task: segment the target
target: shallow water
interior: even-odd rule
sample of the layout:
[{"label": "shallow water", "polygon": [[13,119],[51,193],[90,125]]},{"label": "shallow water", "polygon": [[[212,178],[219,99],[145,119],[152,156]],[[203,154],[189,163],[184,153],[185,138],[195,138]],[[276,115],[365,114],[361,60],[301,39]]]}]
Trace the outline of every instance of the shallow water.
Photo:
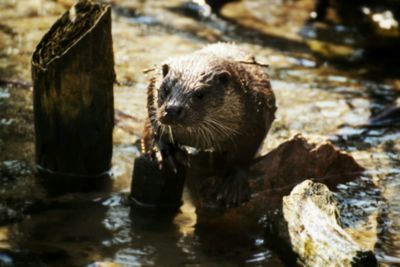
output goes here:
[{"label": "shallow water", "polygon": [[368,59],[360,43],[364,41],[354,28],[338,25],[328,32],[325,26],[304,24],[312,7],[312,1],[270,1],[250,0],[229,5],[223,12],[225,18],[195,16],[182,7],[182,1],[114,1],[113,32],[115,59],[118,83],[115,87],[115,107],[134,118],[119,120],[114,131],[113,186],[112,193],[68,194],[37,205],[35,201],[44,199],[45,191],[38,185],[34,175],[33,154],[32,89],[25,84],[30,82],[30,56],[43,34],[72,1],[27,0],[23,1],[0,0],[0,79],[9,83],[0,83],[0,199],[0,222],[0,266],[86,266],[96,262],[111,262],[126,266],[234,266],[246,264],[252,266],[284,266],[278,256],[271,248],[275,244],[263,239],[263,231],[230,227],[205,229],[196,225],[196,213],[186,193],[185,203],[178,215],[170,219],[156,214],[149,216],[131,210],[126,203],[134,158],[139,155],[135,143],[140,137],[141,126],[146,115],[145,104],[147,76],[141,72],[170,56],[185,54],[215,41],[233,41],[252,51],[260,61],[268,63],[278,107],[277,118],[263,148],[264,153],[299,132],[311,138],[330,140],[340,148],[350,153],[368,170],[365,177],[340,186],[335,194],[340,203],[342,223],[359,244],[375,251],[382,266],[400,265],[400,146],[398,126],[371,128],[365,126],[369,119],[386,107],[395,104],[400,92],[400,76],[396,69],[384,60]]}]

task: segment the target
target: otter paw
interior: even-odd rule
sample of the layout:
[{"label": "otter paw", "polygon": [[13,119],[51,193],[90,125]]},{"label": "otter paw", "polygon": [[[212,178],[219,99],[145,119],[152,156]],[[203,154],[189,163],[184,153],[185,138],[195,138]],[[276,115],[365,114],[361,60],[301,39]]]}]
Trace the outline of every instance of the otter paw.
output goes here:
[{"label": "otter paw", "polygon": [[163,167],[164,164],[168,165],[176,174],[178,167],[178,165],[187,166],[189,165],[188,160],[187,153],[178,146],[174,144],[166,142],[161,141],[157,141],[157,146],[159,150],[161,155],[161,159],[158,160]]},{"label": "otter paw", "polygon": [[227,208],[236,207],[249,200],[250,196],[250,192],[248,180],[248,175],[246,171],[240,168],[231,170],[226,174],[218,191],[217,200],[220,204]]}]

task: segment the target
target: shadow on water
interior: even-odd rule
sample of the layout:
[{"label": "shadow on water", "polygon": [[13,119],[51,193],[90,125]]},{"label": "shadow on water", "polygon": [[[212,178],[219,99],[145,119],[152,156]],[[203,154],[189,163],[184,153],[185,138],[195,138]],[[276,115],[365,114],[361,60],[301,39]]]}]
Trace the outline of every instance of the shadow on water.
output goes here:
[{"label": "shadow on water", "polygon": [[71,195],[58,203],[54,203],[41,212],[39,216],[33,215],[22,222],[8,227],[7,235],[11,241],[8,245],[11,252],[7,254],[12,260],[12,264],[3,266],[83,266],[89,261],[96,257],[100,252],[101,247],[92,244],[100,244],[106,238],[111,238],[112,233],[106,229],[103,225],[107,207],[80,198],[76,196]]},{"label": "shadow on water", "polygon": [[[283,51],[296,54],[312,54],[321,64],[327,62],[336,68],[349,71],[359,68],[364,68],[368,71],[361,75],[365,78],[380,79],[394,77],[398,77],[400,73],[396,67],[400,61],[397,51],[400,44],[400,35],[386,37],[384,34],[376,34],[370,22],[366,23],[361,12],[361,3],[353,4],[349,7],[345,3],[338,9],[339,17],[344,18],[341,23],[327,21],[322,23],[316,22],[304,21],[304,26],[300,28],[299,35],[304,38],[298,40],[286,38],[284,33],[277,35],[267,29],[268,23],[254,15],[253,11],[241,6],[235,6],[235,16],[227,16],[222,13],[218,15],[205,15],[201,13],[201,6],[194,7],[186,3],[182,5],[169,8],[169,10],[178,14],[190,17],[207,26],[223,32],[224,40],[246,42],[272,48],[278,51]],[[390,6],[385,8],[395,9],[397,7]],[[320,42],[316,45],[313,40]],[[288,9],[288,13],[295,11]],[[287,8],[283,4],[281,8]],[[385,68],[384,73],[381,68]]]},{"label": "shadow on water", "polygon": [[[365,68],[366,71],[362,77],[375,79],[390,78],[395,78],[399,76],[399,70],[395,66],[400,62],[400,58],[397,52],[400,42],[399,26],[400,16],[400,10],[398,1],[377,1],[371,0],[367,1],[363,0],[359,1],[339,1],[317,0],[316,9],[318,12],[318,5],[323,11],[319,10],[323,15],[316,19],[307,21],[299,34],[309,41],[316,40],[345,47],[345,49],[353,49],[349,56],[335,59],[331,62],[338,68],[342,68],[351,70],[351,68]],[[322,59],[327,56],[317,52],[316,55]]]},{"label": "shadow on water", "polygon": [[43,188],[46,192],[48,196],[57,196],[62,195],[68,193],[75,192],[86,193],[95,192],[112,193],[112,173],[106,173],[102,175],[94,177],[66,176],[68,175],[50,173],[41,171],[36,172],[36,178],[38,182]]}]

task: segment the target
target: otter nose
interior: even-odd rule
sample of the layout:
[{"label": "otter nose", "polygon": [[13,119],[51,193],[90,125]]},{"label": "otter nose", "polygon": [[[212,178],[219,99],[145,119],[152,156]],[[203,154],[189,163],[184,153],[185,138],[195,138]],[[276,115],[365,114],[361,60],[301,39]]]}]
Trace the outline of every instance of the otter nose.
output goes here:
[{"label": "otter nose", "polygon": [[182,119],[183,115],[183,106],[175,104],[171,105],[168,105],[165,109],[164,123],[170,123],[177,122]]},{"label": "otter nose", "polygon": [[166,113],[171,115],[172,116],[180,117],[182,115],[183,111],[183,107],[180,105],[170,105],[166,107]]}]

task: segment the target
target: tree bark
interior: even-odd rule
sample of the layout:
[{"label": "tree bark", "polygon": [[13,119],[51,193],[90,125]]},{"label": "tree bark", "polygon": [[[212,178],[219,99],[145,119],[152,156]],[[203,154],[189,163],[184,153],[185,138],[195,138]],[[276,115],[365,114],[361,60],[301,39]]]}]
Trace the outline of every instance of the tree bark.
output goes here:
[{"label": "tree bark", "polygon": [[92,1],[85,1],[81,0],[59,19],[55,23],[45,35],[36,48],[32,58],[32,74],[34,93],[34,112],[36,161],[39,171],[64,175],[71,177],[75,176],[92,177],[104,176],[110,169],[112,154],[112,135],[114,120],[113,85],[115,77],[111,30],[111,13],[110,6]]}]

